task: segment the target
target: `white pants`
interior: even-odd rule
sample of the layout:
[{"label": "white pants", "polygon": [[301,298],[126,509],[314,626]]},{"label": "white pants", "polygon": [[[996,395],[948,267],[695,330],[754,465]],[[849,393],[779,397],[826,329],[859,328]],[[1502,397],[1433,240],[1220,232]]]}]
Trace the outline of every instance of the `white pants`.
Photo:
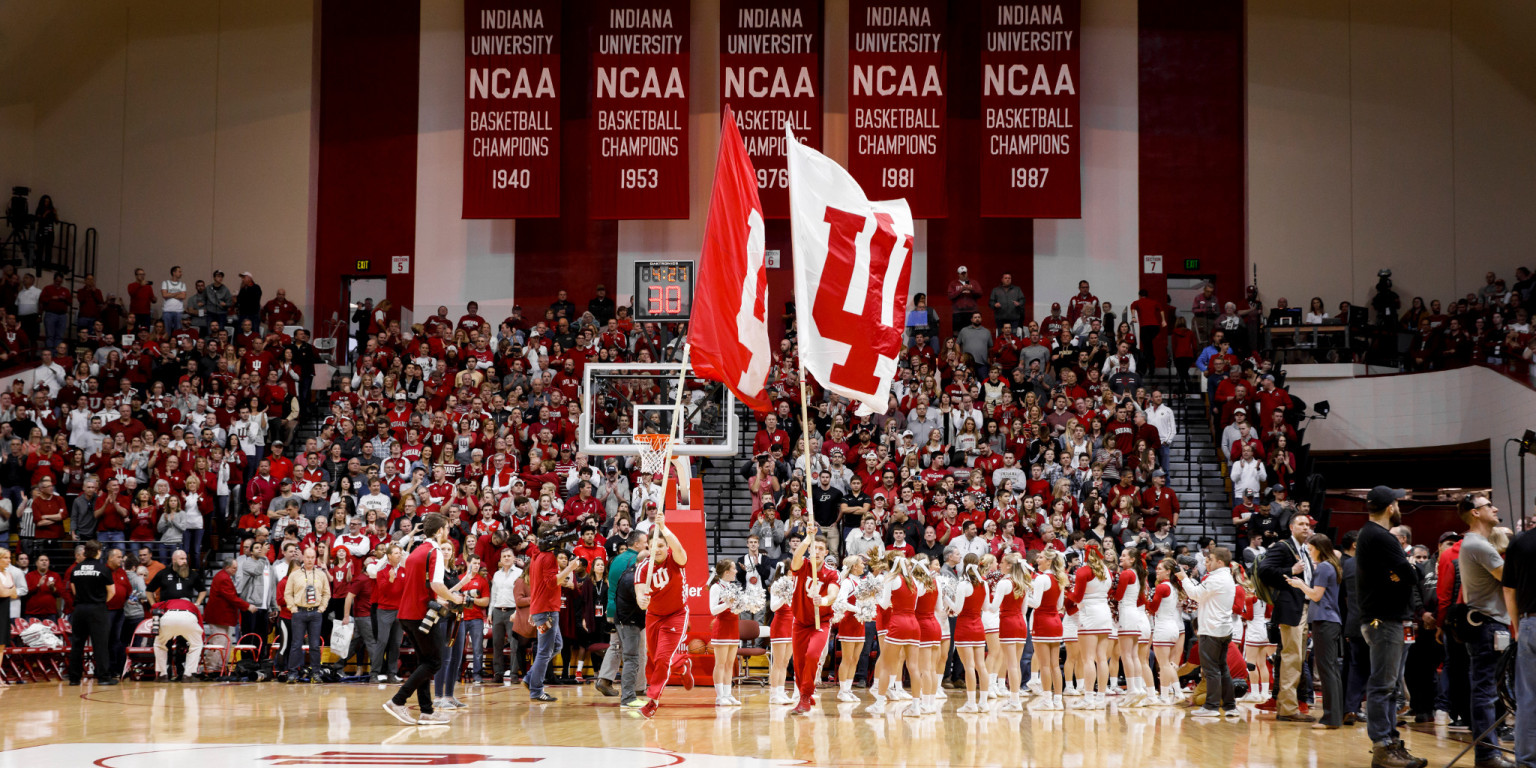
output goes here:
[{"label": "white pants", "polygon": [[197,674],[203,647],[203,629],[196,616],[188,611],[172,610],[167,612],[161,617],[159,633],[154,644],[156,675],[167,675],[167,645],[170,640],[176,637],[184,638],[188,644],[185,674]]}]

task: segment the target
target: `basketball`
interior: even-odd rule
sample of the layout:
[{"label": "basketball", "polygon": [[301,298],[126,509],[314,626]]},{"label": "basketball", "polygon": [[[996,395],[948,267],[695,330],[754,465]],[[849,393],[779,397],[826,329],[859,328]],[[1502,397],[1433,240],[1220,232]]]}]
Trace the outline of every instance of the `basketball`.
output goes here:
[{"label": "basketball", "polygon": [[708,647],[705,641],[699,638],[693,638],[688,645],[688,649],[691,654],[703,654],[707,652]]}]

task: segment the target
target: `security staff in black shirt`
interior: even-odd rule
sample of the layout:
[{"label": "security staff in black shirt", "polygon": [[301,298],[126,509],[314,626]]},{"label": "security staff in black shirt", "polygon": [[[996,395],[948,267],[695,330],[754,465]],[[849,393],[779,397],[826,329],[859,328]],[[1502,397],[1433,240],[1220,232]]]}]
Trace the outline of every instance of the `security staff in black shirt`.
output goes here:
[{"label": "security staff in black shirt", "polygon": [[74,609],[71,617],[72,627],[72,639],[67,674],[71,685],[80,685],[83,672],[83,656],[86,640],[91,641],[94,651],[95,673],[100,685],[116,685],[118,681],[111,671],[109,634],[110,618],[107,603],[116,595],[112,576],[101,556],[101,544],[95,540],[84,543],[85,560],[76,565],[70,577],[70,590],[74,597]]},{"label": "security staff in black shirt", "polygon": [[147,584],[147,592],[158,593],[157,602],[175,599],[184,599],[202,606],[202,601],[198,586],[200,582],[197,572],[189,567],[187,554],[181,550],[175,550],[172,555],[170,566],[163,569]]}]

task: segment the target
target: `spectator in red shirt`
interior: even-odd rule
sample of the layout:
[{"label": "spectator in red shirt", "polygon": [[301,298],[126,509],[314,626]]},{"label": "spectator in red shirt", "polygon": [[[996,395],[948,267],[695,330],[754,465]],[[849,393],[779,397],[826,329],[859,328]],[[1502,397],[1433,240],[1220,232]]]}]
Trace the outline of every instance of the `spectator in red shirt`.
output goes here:
[{"label": "spectator in red shirt", "polygon": [[127,286],[127,293],[129,297],[129,311],[133,316],[135,329],[141,331],[146,330],[150,327],[152,306],[157,299],[154,285],[146,280],[146,274],[143,268],[134,269],[134,281]]}]

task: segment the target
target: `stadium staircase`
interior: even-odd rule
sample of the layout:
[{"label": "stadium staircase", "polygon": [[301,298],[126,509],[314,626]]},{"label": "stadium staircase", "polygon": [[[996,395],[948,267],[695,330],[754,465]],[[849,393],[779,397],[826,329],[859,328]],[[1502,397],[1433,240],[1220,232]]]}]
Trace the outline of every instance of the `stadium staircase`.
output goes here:
[{"label": "stadium staircase", "polygon": [[708,522],[707,534],[711,551],[715,556],[724,555],[738,556],[746,551],[746,540],[751,514],[751,500],[746,479],[742,477],[741,470],[751,459],[752,442],[756,431],[756,418],[748,406],[737,402],[736,409],[743,431],[737,436],[738,450],[734,457],[709,459],[700,476],[704,489],[706,518]]},{"label": "stadium staircase", "polygon": [[1219,432],[1214,429],[1204,395],[1167,395],[1176,389],[1173,377],[1160,372],[1146,381],[1146,386],[1160,388],[1165,394],[1165,401],[1175,412],[1179,434],[1170,449],[1168,484],[1178,495],[1181,513],[1175,532],[1175,541],[1195,547],[1200,536],[1210,535],[1221,546],[1238,547],[1237,536],[1231,520],[1232,507],[1227,462],[1220,456]]}]

